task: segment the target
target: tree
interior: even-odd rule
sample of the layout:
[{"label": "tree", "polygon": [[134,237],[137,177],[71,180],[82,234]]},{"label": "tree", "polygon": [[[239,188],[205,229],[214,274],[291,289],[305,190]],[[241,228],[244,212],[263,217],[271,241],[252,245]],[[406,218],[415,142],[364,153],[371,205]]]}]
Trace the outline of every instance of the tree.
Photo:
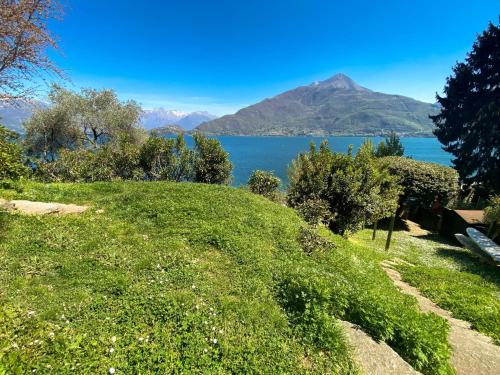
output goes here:
[{"label": "tree", "polygon": [[395,156],[403,156],[404,152],[404,148],[402,144],[398,135],[393,131],[387,136],[386,136],[384,141],[380,142],[375,153],[376,157]]},{"label": "tree", "polygon": [[105,90],[99,91],[86,89],[79,93],[72,92],[58,86],[53,86],[49,96],[51,104],[48,108],[37,110],[25,124],[26,135],[25,146],[28,153],[35,156],[43,156],[45,161],[53,160],[61,149],[75,150],[82,147],[96,149],[106,144],[118,146],[123,143],[141,144],[145,133],[139,126],[140,107],[133,101],[121,103],[112,90]]},{"label": "tree", "polygon": [[199,133],[193,135],[195,143],[194,170],[194,178],[195,182],[214,184],[229,184],[231,179],[232,165],[229,159],[229,155],[222,147],[219,141],[215,139],[210,139]]},{"label": "tree", "polygon": [[446,150],[454,155],[453,164],[460,176],[461,181],[467,185],[478,184],[482,186],[487,193],[491,191],[500,192],[500,36],[500,27],[491,23],[488,27],[477,39],[473,45],[464,62],[457,63],[453,68],[453,74],[447,78],[443,96],[437,95],[437,100],[441,107],[440,113],[431,117],[436,127],[435,134]]},{"label": "tree", "polygon": [[0,99],[11,99],[27,97],[33,92],[29,87],[35,79],[47,72],[62,76],[61,72],[47,56],[46,51],[48,47],[57,48],[56,41],[47,28],[48,20],[57,19],[62,15],[62,8],[57,0],[0,0]]},{"label": "tree", "polygon": [[71,150],[79,148],[82,144],[81,135],[77,125],[72,119],[70,113],[60,106],[56,105],[49,109],[37,110],[33,113],[32,117],[24,123],[25,132],[24,149],[29,156],[33,156],[37,158],[41,158],[46,162],[53,161],[62,149],[66,149]]},{"label": "tree", "polygon": [[119,139],[119,137],[126,137],[130,143],[136,143],[140,141],[141,136],[138,124],[141,111],[140,106],[134,101],[128,101],[124,103],[119,102],[115,92],[108,89],[100,91],[92,89],[85,89],[79,94],[73,94],[72,101],[73,111],[77,117],[83,133],[86,138],[85,142],[96,148],[101,144]]},{"label": "tree", "polygon": [[14,143],[18,137],[17,134],[0,125],[0,181],[6,179],[17,179],[26,174],[28,169],[23,165],[21,149]]}]

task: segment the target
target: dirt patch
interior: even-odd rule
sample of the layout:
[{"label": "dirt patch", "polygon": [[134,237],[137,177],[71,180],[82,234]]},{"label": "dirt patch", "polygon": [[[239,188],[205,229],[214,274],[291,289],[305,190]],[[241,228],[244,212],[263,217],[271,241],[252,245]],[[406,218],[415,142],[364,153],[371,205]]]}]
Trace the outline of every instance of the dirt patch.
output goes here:
[{"label": "dirt patch", "polygon": [[38,202],[23,200],[15,200],[7,201],[0,198],[0,208],[9,211],[15,211],[30,215],[64,214],[79,214],[85,211],[90,207],[87,206],[80,206],[72,204],[51,203],[43,202]]},{"label": "dirt patch", "polygon": [[374,375],[413,375],[420,374],[399,356],[392,348],[382,341],[378,342],[374,340],[371,336],[366,333],[358,326],[346,321],[341,321],[342,326],[347,335],[348,340],[353,349],[355,358],[359,366],[365,374]]},{"label": "dirt patch", "polygon": [[410,235],[418,237],[421,236],[425,236],[429,234],[430,232],[424,229],[418,224],[412,221],[408,220],[403,220],[403,222],[406,228]]},{"label": "dirt patch", "polygon": [[500,374],[500,347],[493,343],[492,339],[472,329],[470,323],[452,317],[451,313],[441,308],[427,298],[421,295],[417,289],[403,281],[400,274],[392,268],[398,261],[385,261],[381,263],[382,267],[394,283],[397,286],[405,293],[415,297],[421,310],[425,312],[433,312],[447,320],[450,326],[450,331],[448,339],[453,350],[452,359],[452,365],[455,369],[458,375],[495,375]]}]

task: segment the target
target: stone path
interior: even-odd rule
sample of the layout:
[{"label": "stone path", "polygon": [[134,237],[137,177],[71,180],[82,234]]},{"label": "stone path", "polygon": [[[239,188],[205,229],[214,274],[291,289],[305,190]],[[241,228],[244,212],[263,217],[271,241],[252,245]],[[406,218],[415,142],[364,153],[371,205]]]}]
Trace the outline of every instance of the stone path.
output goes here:
[{"label": "stone path", "polygon": [[344,331],[347,335],[348,340],[353,349],[356,361],[363,372],[368,375],[416,375],[421,374],[415,370],[396,353],[392,348],[382,341],[378,342],[374,340],[371,336],[366,333],[358,326],[346,321],[340,321]]},{"label": "stone path", "polygon": [[0,198],[0,209],[11,211],[17,211],[25,214],[34,215],[59,214],[77,214],[81,213],[85,211],[90,207],[87,206],[80,206],[72,204],[51,203],[41,202],[36,202],[24,200],[14,200],[8,201]]},{"label": "stone path", "polygon": [[382,261],[381,266],[397,287],[398,287],[405,293],[413,296],[417,299],[420,309],[425,312],[433,312],[447,320],[450,326],[450,331],[448,339],[453,351],[451,363],[458,375],[496,375],[500,374],[500,347],[494,344],[491,338],[473,330],[468,322],[461,320],[452,317],[451,313],[441,308],[427,298],[421,295],[417,289],[403,281],[400,274],[393,267],[399,263],[396,261]]}]

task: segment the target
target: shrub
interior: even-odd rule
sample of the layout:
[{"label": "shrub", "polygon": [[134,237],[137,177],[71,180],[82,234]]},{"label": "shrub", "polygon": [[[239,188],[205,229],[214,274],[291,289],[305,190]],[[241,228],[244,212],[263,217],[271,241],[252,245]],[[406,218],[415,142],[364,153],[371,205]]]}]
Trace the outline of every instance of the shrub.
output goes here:
[{"label": "shrub", "polygon": [[404,192],[401,198],[402,201],[411,198],[417,201],[420,206],[425,207],[430,207],[435,200],[436,196],[439,197],[440,201],[443,206],[447,205],[453,202],[456,197],[459,190],[458,179],[458,173],[452,168],[433,163],[418,161],[409,158],[389,156],[380,159],[381,164],[388,169],[391,174],[398,177]]},{"label": "shrub", "polygon": [[166,139],[161,137],[151,136],[142,147],[140,151],[140,165],[144,172],[148,180],[159,180],[182,181],[190,180],[192,176],[192,166],[193,156],[192,151],[187,148],[183,135],[178,135],[177,139]]},{"label": "shrub", "polygon": [[139,179],[143,178],[143,173],[138,164],[139,158],[139,150],[136,146],[129,144],[123,144],[117,149],[106,146],[94,151],[86,150],[77,150],[73,151],[63,150],[60,152],[60,156],[56,161],[47,163],[45,162],[38,164],[35,170],[35,175],[43,181],[50,182],[54,181],[71,182],[85,182],[108,181],[116,179],[126,180],[127,179]]},{"label": "shrub", "polygon": [[11,131],[0,125],[0,181],[6,179],[16,180],[27,174],[27,169],[23,164],[21,150],[15,142],[18,137],[16,133]]},{"label": "shrub", "polygon": [[196,182],[212,184],[229,184],[231,177],[232,165],[229,159],[229,155],[222,147],[219,141],[215,139],[210,139],[199,133],[193,135],[195,143],[194,170],[194,181]]},{"label": "shrub", "polygon": [[325,238],[317,234],[315,230],[307,227],[301,227],[297,238],[298,242],[303,250],[307,254],[311,254],[314,252],[320,252],[330,250],[336,246]]},{"label": "shrub", "polygon": [[315,226],[321,223],[328,224],[332,218],[330,211],[328,202],[326,200],[320,199],[311,198],[297,205],[296,209],[301,217],[310,225]]},{"label": "shrub", "polygon": [[493,239],[497,239],[500,235],[500,196],[495,196],[491,198],[489,206],[485,208],[484,213],[484,222],[489,225],[488,231],[488,235]]},{"label": "shrub", "polygon": [[272,172],[263,171],[259,170],[252,171],[252,173],[248,181],[249,190],[256,194],[262,195],[269,198],[274,199],[278,191],[279,186],[281,181],[278,177],[274,176]]},{"label": "shrub", "polygon": [[[330,227],[337,233],[346,234],[360,229],[364,221],[369,223],[391,215],[396,209],[400,191],[395,179],[377,162],[371,142],[367,141],[362,145],[355,157],[349,154],[332,153],[325,141],[321,145],[318,153],[312,144],[308,154],[300,154],[298,158],[293,161],[289,173],[290,178],[289,193],[289,204],[293,207],[300,207],[305,202],[311,199],[320,199],[328,202],[330,214],[334,216],[334,220],[330,222]],[[318,217],[323,213],[318,212]]]}]

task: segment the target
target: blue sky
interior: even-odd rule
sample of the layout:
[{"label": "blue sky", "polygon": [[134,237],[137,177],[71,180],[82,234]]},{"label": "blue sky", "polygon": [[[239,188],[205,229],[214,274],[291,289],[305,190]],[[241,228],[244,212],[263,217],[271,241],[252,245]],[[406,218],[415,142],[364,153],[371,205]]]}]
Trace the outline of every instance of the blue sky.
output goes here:
[{"label": "blue sky", "polygon": [[209,0],[203,1],[67,0],[66,14],[62,22],[52,22],[49,27],[59,38],[60,52],[50,54],[71,79],[67,86],[76,89],[81,87],[114,88],[122,99],[135,99],[146,108],[162,107],[187,111],[204,110],[220,115],[234,112],[240,108],[294,87],[327,78],[341,71],[360,84],[378,91],[405,95],[433,103],[435,91],[440,92],[455,62],[464,58],[478,33],[486,28],[488,21],[498,22],[500,7],[498,0],[412,1],[321,1],[309,0],[265,1]]}]

